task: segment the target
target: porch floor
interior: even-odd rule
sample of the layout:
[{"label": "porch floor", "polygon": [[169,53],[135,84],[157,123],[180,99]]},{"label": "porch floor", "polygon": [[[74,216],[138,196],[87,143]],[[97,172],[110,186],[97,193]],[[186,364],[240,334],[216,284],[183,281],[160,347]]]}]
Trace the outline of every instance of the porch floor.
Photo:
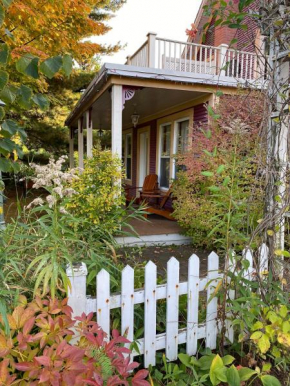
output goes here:
[{"label": "porch floor", "polygon": [[[129,224],[134,228],[136,233],[140,236],[156,235],[171,234],[182,234],[182,229],[176,221],[172,221],[157,215],[153,214],[148,216],[147,220],[144,221],[136,219],[132,219]],[[128,228],[124,228],[123,231],[130,233],[132,231]]]},{"label": "porch floor", "polygon": [[148,219],[143,221],[136,219],[131,219],[130,224],[136,232],[135,235],[129,227],[122,229],[122,235],[115,238],[116,242],[120,245],[125,246],[143,246],[166,245],[176,245],[191,244],[191,238],[182,235],[182,229],[175,221],[171,221],[154,214],[148,216]]}]

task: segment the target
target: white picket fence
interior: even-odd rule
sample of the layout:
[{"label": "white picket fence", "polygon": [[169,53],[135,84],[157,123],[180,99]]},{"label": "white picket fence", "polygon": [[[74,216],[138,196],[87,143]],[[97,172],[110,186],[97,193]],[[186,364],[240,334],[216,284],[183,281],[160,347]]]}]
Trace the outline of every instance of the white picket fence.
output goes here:
[{"label": "white picket fence", "polygon": [[[186,343],[186,351],[188,355],[196,355],[198,340],[204,339],[206,347],[212,349],[216,348],[218,329],[218,305],[217,298],[212,296],[219,280],[222,280],[223,275],[219,273],[219,256],[213,252],[208,257],[208,273],[206,278],[200,278],[200,260],[196,255],[192,255],[188,262],[188,282],[179,282],[179,261],[173,257],[167,262],[167,284],[157,285],[157,266],[150,260],[145,267],[145,285],[143,289],[134,289],[134,269],[129,266],[125,267],[122,273],[121,293],[115,294],[110,294],[110,275],[105,269],[101,270],[97,276],[96,285],[97,298],[92,298],[86,294],[86,284],[87,268],[84,264],[71,270],[67,268],[67,274],[71,282],[71,290],[69,296],[69,304],[72,308],[75,316],[92,312],[96,313],[97,321],[106,333],[110,336],[110,310],[121,307],[121,333],[127,336],[130,341],[134,341],[134,305],[144,304],[144,337],[138,340],[139,352],[133,352],[132,356],[143,354],[145,368],[156,363],[156,351],[165,349],[167,360],[172,361],[177,359],[179,345]],[[166,299],[166,332],[161,334],[156,333],[157,300]],[[187,295],[187,328],[179,329],[179,299],[180,295]],[[201,291],[206,291],[207,295],[205,322],[200,323],[198,316],[199,312],[199,299]],[[268,264],[268,248],[263,244],[260,249],[260,272],[267,270]],[[245,274],[246,278],[250,280],[254,277],[253,257],[251,252],[246,250],[243,257],[249,261],[249,268]],[[233,331],[230,320],[227,320],[227,336],[229,340],[233,340]],[[234,297],[234,291],[230,291],[229,297]]]}]

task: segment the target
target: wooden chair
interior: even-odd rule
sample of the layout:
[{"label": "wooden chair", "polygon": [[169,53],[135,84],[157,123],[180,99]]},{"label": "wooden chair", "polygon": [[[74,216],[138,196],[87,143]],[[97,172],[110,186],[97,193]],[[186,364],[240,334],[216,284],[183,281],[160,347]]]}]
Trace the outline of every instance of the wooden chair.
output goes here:
[{"label": "wooden chair", "polygon": [[143,195],[146,194],[154,194],[159,192],[158,189],[158,176],[155,174],[150,174],[145,177],[144,182],[142,187],[132,187],[130,186],[125,188],[126,200],[126,204],[127,204],[133,200],[137,200],[134,194],[132,194],[135,190],[142,189],[140,190],[139,191],[140,195],[140,199],[137,201],[143,200]]},{"label": "wooden chair", "polygon": [[[175,220],[172,215],[172,211],[169,209],[165,208],[166,202],[170,199],[172,195],[172,193],[171,186],[166,193],[162,194],[162,193],[153,194],[147,193],[149,194],[143,194],[143,197],[146,202],[148,206],[145,210],[147,213],[156,214],[166,218],[172,221],[176,221]],[[152,199],[156,199],[158,203],[152,203]],[[148,216],[146,213],[145,215],[146,219]]]}]

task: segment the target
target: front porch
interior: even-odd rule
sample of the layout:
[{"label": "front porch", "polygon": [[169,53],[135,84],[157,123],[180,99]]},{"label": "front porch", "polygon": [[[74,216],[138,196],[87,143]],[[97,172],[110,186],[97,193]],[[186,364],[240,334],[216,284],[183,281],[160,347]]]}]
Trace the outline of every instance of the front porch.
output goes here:
[{"label": "front porch", "polygon": [[[129,57],[125,65],[105,64],[85,92],[66,122],[70,129],[70,166],[74,167],[74,151],[78,150],[78,167],[83,168],[85,151],[87,157],[91,157],[94,144],[94,133],[111,133],[111,149],[123,162],[125,173],[123,184],[132,189],[132,197],[137,197],[147,174],[157,174],[160,191],[166,192],[175,178],[177,169],[174,157],[176,153],[185,149],[188,143],[194,139],[194,129],[200,124],[208,124],[207,106],[213,106],[216,102],[216,90],[221,91],[225,94],[236,94],[238,86],[247,88],[251,85],[258,88],[263,87],[265,77],[263,67],[254,53],[235,51],[224,45],[212,47],[190,43],[186,43],[157,38],[155,34],[150,33],[147,40],[133,56]],[[168,225],[161,218],[147,224],[147,228],[143,226],[140,235],[143,239],[153,235],[158,238],[162,234],[166,243],[170,235],[179,235],[180,231],[175,223]]]}]

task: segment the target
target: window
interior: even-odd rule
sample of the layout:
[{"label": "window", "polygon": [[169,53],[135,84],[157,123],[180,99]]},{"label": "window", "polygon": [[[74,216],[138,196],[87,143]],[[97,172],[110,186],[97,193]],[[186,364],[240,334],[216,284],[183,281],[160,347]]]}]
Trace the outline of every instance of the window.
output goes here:
[{"label": "window", "polygon": [[187,150],[188,140],[188,136],[189,120],[184,120],[186,121],[178,122],[177,123],[177,127],[176,146],[176,153],[183,153]]},{"label": "window", "polygon": [[[175,144],[174,149],[175,147],[175,152],[176,154],[180,154],[184,153],[187,149],[188,143],[189,123],[189,120],[183,120],[185,121],[180,121],[176,122],[176,127]],[[185,166],[183,165],[177,165],[175,161],[174,164],[174,172],[173,174],[175,179],[178,171],[185,170]]]},{"label": "window", "polygon": [[163,188],[169,188],[170,176],[170,168],[171,146],[171,126],[172,125],[169,124],[161,126],[160,131],[160,183],[160,187]]},{"label": "window", "polygon": [[131,180],[132,176],[132,135],[130,132],[129,134],[125,134],[125,136],[123,139],[123,153],[124,157],[123,159],[125,171],[125,176],[126,180]]}]

